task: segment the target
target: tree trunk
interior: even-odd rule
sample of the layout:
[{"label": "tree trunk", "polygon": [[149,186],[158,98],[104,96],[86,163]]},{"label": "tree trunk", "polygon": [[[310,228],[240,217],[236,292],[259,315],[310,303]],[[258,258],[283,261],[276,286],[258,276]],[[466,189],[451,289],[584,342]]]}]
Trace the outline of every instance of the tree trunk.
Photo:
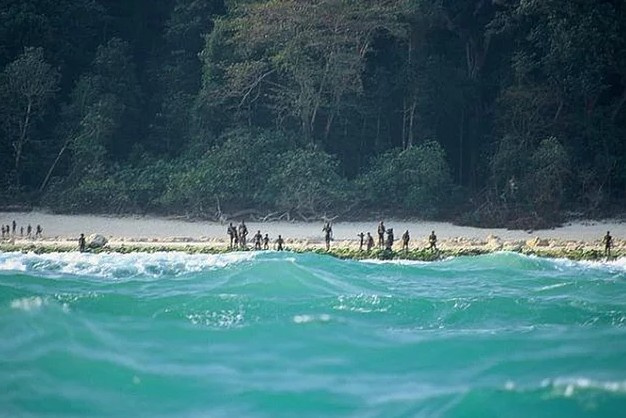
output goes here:
[{"label": "tree trunk", "polygon": [[407,144],[406,148],[408,149],[412,147],[413,146],[414,130],[414,126],[415,112],[417,104],[415,98],[410,108],[409,123],[409,131],[407,139]]},{"label": "tree trunk", "polygon": [[463,108],[461,112],[461,120],[459,134],[459,184],[463,185],[463,162],[464,154],[463,150],[464,146],[464,137],[465,129],[464,131],[465,117],[465,109]]},{"label": "tree trunk", "polygon": [[402,122],[402,149],[406,149],[407,141],[407,110],[407,102],[406,97],[403,101]]},{"label": "tree trunk", "polygon": [[52,174],[61,157],[67,148],[70,142],[66,142],[61,149],[57,155],[53,163],[48,171],[46,176],[39,189],[39,192],[42,193],[47,185]]},{"label": "tree trunk", "polygon": [[25,119],[20,131],[20,135],[18,141],[14,146],[15,152],[15,176],[16,186],[19,190],[20,184],[20,170],[21,168],[20,164],[22,156],[23,151],[23,147],[27,139],[28,130],[32,111],[32,101],[33,100],[29,99],[26,112]]},{"label": "tree trunk", "polygon": [[380,107],[378,108],[377,117],[376,131],[375,144],[375,149],[377,152],[380,148],[380,139],[381,119],[381,112]]}]

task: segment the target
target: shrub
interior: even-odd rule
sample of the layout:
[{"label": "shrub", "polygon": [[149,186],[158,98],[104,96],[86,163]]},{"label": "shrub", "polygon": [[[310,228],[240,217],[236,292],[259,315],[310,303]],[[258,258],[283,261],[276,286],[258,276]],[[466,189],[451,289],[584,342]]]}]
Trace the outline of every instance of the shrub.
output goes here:
[{"label": "shrub", "polygon": [[340,177],[337,171],[338,163],[335,158],[321,151],[300,149],[283,153],[277,160],[281,162],[273,172],[269,182],[269,192],[276,197],[275,205],[278,209],[297,213],[303,216],[320,216],[331,210],[338,211],[342,209],[351,197],[347,182]]},{"label": "shrub", "polygon": [[446,161],[444,151],[438,142],[432,141],[404,150],[392,150],[375,159],[370,170],[357,180],[366,204],[372,208],[385,209],[395,208],[408,213],[428,217],[436,216],[451,203],[451,199],[455,192],[449,168]]}]

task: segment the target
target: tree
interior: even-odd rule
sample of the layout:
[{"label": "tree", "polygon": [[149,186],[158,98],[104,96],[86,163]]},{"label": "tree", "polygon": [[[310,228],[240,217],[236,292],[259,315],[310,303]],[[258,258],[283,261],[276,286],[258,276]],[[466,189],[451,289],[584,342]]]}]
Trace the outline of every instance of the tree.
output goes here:
[{"label": "tree", "polygon": [[5,136],[10,143],[13,150],[14,159],[13,168],[13,177],[14,185],[18,191],[21,185],[22,163],[26,147],[31,140],[31,135],[33,128],[41,118],[46,109],[47,104],[54,96],[58,89],[59,73],[44,60],[44,53],[42,48],[26,48],[23,54],[5,68],[0,79],[0,94],[2,98],[2,120]]},{"label": "tree", "polygon": [[[395,20],[395,14],[385,1],[363,3],[334,0],[286,0],[255,2],[242,6],[238,11],[238,18],[231,21],[227,30],[232,34],[229,43],[237,48],[236,62],[226,63],[222,68],[226,83],[218,88],[220,97],[231,97],[230,106],[241,114],[243,120],[250,124],[255,114],[263,115],[270,114],[274,125],[297,130],[308,144],[324,143],[328,138],[347,97],[360,94],[363,57],[368,50],[376,29],[383,27],[390,31],[400,31],[400,25]],[[208,71],[215,69],[215,62],[208,62],[211,66]]]}]

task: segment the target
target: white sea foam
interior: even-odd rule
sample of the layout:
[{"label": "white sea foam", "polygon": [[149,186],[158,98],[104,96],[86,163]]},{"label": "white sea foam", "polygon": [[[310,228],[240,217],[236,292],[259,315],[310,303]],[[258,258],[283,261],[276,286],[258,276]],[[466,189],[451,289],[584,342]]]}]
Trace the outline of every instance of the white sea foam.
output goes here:
[{"label": "white sea foam", "polygon": [[328,322],[331,320],[331,316],[327,314],[313,315],[308,315],[304,314],[302,315],[295,315],[293,318],[293,322],[297,324],[303,324],[315,322]]},{"label": "white sea foam", "polygon": [[368,259],[364,259],[359,262],[370,264],[382,265],[384,264],[403,265],[423,265],[428,264],[431,262],[416,260],[401,260],[403,259],[395,260],[388,260]]},{"label": "white sea foam", "polygon": [[387,312],[389,308],[388,303],[382,303],[383,301],[387,302],[392,298],[389,296],[381,296],[374,294],[370,295],[364,294],[359,294],[357,295],[341,295],[337,298],[338,304],[332,307],[333,309],[341,311],[348,311],[360,313]]},{"label": "white sea foam", "polygon": [[178,252],[140,253],[124,254],[112,253],[94,254],[74,252],[64,253],[37,254],[9,253],[0,254],[0,271],[36,272],[41,273],[71,275],[83,275],[107,278],[149,277],[160,277],[166,275],[178,275],[220,268],[254,259],[256,253],[250,252],[232,253],[211,255],[197,254],[192,255]]},{"label": "white sea foam", "polygon": [[46,300],[38,296],[28,297],[17,299],[12,300],[10,304],[11,308],[19,310],[28,311],[26,312],[34,311],[39,309],[47,303]]},{"label": "white sea foam", "polygon": [[585,390],[600,390],[617,393],[626,393],[626,381],[600,381],[582,377],[566,377],[568,378],[545,379],[541,382],[541,386],[545,388],[552,388],[559,394],[565,397],[571,397],[576,391]]},{"label": "white sea foam", "polygon": [[586,260],[580,261],[576,261],[563,258],[553,259],[552,260],[554,263],[562,266],[572,268],[581,267],[593,269],[597,269],[619,271],[626,271],[626,257],[622,257],[612,260],[604,260],[592,261]]},{"label": "white sea foam", "polygon": [[570,283],[557,283],[555,284],[543,286],[535,290],[538,292],[541,292],[554,289],[560,288],[568,285]]},{"label": "white sea foam", "polygon": [[27,312],[35,312],[48,306],[55,306],[60,307],[61,310],[66,313],[70,311],[69,305],[64,302],[58,303],[58,301],[52,300],[52,301],[47,297],[33,296],[31,297],[26,297],[22,298],[14,299],[10,302],[10,307],[13,309],[19,310]]}]

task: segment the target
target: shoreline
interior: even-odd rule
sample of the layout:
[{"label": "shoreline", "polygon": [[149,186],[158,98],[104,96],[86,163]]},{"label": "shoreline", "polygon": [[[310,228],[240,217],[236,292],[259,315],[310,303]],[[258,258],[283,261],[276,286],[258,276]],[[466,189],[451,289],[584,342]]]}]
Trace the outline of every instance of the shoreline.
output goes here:
[{"label": "shoreline", "polygon": [[[548,246],[510,243],[493,243],[486,245],[453,245],[454,243],[443,242],[437,251],[428,250],[426,246],[410,248],[408,252],[400,249],[400,244],[395,245],[392,251],[379,249],[359,250],[357,242],[331,246],[330,250],[326,250],[323,244],[303,244],[292,240],[285,243],[285,252],[289,252],[302,254],[307,253],[331,256],[339,259],[356,260],[394,260],[435,261],[453,257],[486,255],[501,252],[511,252],[529,256],[578,261],[607,261],[626,258],[626,248],[622,245],[613,249],[610,258],[605,257],[603,248],[594,245],[582,246],[546,245]],[[155,241],[149,242],[132,242],[114,241],[107,243],[104,247],[88,249],[84,254],[115,253],[119,254],[142,253],[179,252],[189,254],[216,254],[257,252],[261,254],[269,250],[239,249],[230,249],[226,243]],[[38,240],[32,241],[0,242],[0,253],[13,253],[17,252],[41,254],[79,252],[75,241],[64,241]]]},{"label": "shoreline", "polygon": [[[411,236],[409,253],[405,254],[398,239],[393,247],[395,251],[389,254],[383,251],[374,250],[370,253],[359,251],[358,232],[370,232],[374,237],[378,220],[367,222],[337,222],[333,224],[334,240],[331,245],[331,251],[326,253],[321,223],[287,222],[247,223],[249,233],[248,240],[250,248],[251,237],[259,230],[263,234],[268,233],[272,244],[280,233],[285,240],[285,247],[296,252],[310,252],[326,254],[341,258],[363,259],[368,258],[389,258],[431,260],[435,257],[425,249],[428,245],[428,236],[433,229],[438,237],[439,257],[485,254],[500,251],[510,251],[519,253],[578,260],[597,260],[605,258],[602,237],[609,230],[614,239],[612,257],[626,257],[626,223],[616,220],[573,222],[558,228],[533,231],[508,230],[499,228],[479,228],[459,226],[444,222],[385,220],[386,227],[394,229],[397,238],[408,228]],[[190,253],[222,253],[228,251],[227,223],[176,220],[147,216],[55,215],[40,212],[0,212],[0,224],[10,225],[14,219],[17,225],[17,235],[0,240],[0,252],[36,252],[43,253],[77,251],[78,237],[83,232],[87,238],[94,233],[107,237],[108,245],[102,251],[125,253],[132,252],[180,251]],[[34,230],[39,223],[43,228],[43,238],[33,239],[18,236],[21,225],[25,229],[29,223]]]}]

